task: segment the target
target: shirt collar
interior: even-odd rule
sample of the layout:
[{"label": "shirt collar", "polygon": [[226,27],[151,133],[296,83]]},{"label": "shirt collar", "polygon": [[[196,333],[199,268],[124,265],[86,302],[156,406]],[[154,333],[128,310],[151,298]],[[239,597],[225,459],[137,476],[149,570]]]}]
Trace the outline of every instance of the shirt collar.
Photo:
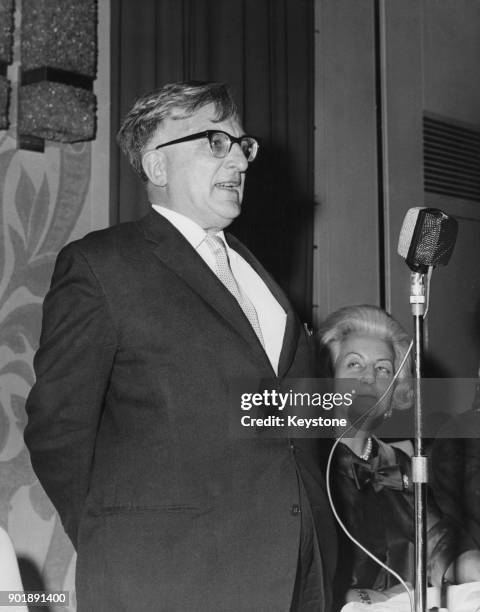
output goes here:
[{"label": "shirt collar", "polygon": [[[192,246],[196,251],[203,242],[206,236],[206,231],[197,223],[188,217],[178,212],[163,206],[157,205],[152,205],[152,208],[158,213],[165,217],[185,238]],[[229,247],[225,239],[224,232],[220,231],[216,235],[224,241],[228,253],[230,253]]]}]

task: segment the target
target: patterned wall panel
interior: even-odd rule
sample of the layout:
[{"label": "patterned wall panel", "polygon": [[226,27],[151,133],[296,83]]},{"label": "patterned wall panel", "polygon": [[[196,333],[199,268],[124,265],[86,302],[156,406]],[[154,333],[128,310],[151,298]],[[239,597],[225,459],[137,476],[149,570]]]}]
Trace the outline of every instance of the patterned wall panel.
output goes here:
[{"label": "patterned wall panel", "polygon": [[19,564],[24,588],[28,590],[66,590],[70,592],[69,606],[34,607],[35,612],[75,612],[74,579],[76,556],[51,503],[33,473],[23,439],[23,430],[26,422],[25,401],[34,379],[33,358],[40,335],[42,302],[49,285],[56,255],[64,244],[108,223],[109,178],[110,70],[110,0],[100,0],[98,22],[99,39],[98,74],[94,89],[99,101],[97,140],[73,145],[48,143],[43,154],[17,149],[17,87],[20,51],[21,0],[16,0],[13,64],[7,68],[12,90],[8,131],[0,131],[0,527],[5,528],[13,543]]},{"label": "patterned wall panel", "polygon": [[86,205],[91,173],[91,144],[53,145],[40,163],[32,154],[18,153],[6,134],[0,141],[0,179],[1,201],[0,232],[0,505],[0,525],[8,531],[15,545],[25,589],[73,589],[74,551],[64,533],[56,513],[32,471],[22,434],[26,419],[24,408],[25,400],[34,379],[32,363],[40,332],[42,300],[48,288],[56,254],[74,233]]}]

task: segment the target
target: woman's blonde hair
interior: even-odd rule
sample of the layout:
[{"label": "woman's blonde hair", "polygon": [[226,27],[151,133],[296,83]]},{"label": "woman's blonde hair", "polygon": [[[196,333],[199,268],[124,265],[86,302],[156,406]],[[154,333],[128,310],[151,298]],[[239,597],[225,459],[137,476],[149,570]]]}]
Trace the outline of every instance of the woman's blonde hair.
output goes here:
[{"label": "woman's blonde hair", "polygon": [[[342,308],[329,315],[319,329],[318,334],[323,356],[327,355],[327,363],[330,369],[329,375],[333,375],[335,363],[339,355],[342,343],[353,333],[359,333],[374,336],[390,343],[394,352],[394,369],[396,373],[409,348],[410,338],[399,323],[390,315],[381,308],[371,305],[357,305]],[[397,381],[392,398],[392,408],[401,409],[409,408],[412,404],[413,392],[411,380],[412,372],[412,362],[410,354],[398,374]],[[327,374],[322,372],[322,376]]]}]

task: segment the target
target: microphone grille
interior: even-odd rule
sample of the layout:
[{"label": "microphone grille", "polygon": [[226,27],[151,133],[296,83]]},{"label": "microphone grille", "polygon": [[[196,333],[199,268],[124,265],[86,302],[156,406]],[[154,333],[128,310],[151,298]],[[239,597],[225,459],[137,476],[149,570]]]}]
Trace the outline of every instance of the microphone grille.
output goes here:
[{"label": "microphone grille", "polygon": [[415,251],[415,261],[424,265],[437,265],[443,261],[443,257],[447,255],[447,262],[453,247],[450,242],[444,239],[442,228],[445,220],[449,218],[439,211],[435,211],[429,214],[425,211]]}]

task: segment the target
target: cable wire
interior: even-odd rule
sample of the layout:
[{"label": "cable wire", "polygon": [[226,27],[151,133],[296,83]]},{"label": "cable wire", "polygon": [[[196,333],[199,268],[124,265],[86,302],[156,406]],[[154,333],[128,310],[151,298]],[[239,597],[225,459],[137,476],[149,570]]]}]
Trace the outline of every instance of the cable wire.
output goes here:
[{"label": "cable wire", "polygon": [[[413,347],[413,340],[412,340],[406,353],[398,369],[387,388],[377,401],[367,410],[350,424],[350,425],[336,440],[329,454],[326,470],[326,482],[327,494],[332,511],[337,522],[348,538],[368,556],[375,562],[396,578],[405,589],[409,597],[411,612],[414,612],[414,592],[398,574],[379,559],[358,541],[348,530],[341,519],[335,507],[331,491],[330,481],[331,471],[331,466],[334,452],[340,442],[358,423],[366,418],[385,398],[389,393],[398,377]],[[425,313],[425,317],[428,309],[428,297],[427,299],[427,307]],[[429,287],[430,275],[427,282]],[[428,272],[431,276],[431,267]]]}]

